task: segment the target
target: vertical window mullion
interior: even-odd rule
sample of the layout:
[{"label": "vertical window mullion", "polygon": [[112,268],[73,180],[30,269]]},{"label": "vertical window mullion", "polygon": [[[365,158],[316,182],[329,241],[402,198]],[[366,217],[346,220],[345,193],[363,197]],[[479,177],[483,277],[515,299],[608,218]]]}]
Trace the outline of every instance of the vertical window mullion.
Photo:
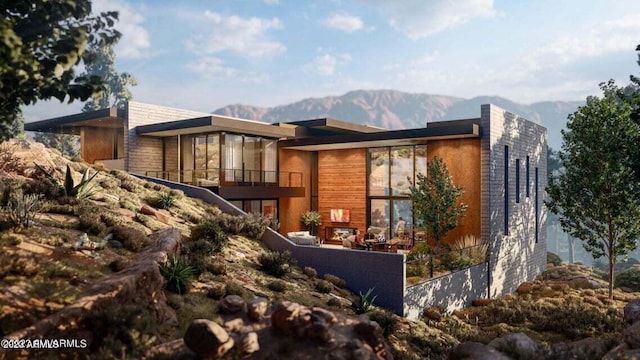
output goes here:
[{"label": "vertical window mullion", "polygon": [[516,159],[515,166],[515,184],[516,188],[515,191],[515,195],[516,203],[520,203],[520,159]]},{"label": "vertical window mullion", "polygon": [[507,235],[509,234],[509,221],[508,223],[509,217],[509,147],[505,145],[504,150],[504,234]]}]

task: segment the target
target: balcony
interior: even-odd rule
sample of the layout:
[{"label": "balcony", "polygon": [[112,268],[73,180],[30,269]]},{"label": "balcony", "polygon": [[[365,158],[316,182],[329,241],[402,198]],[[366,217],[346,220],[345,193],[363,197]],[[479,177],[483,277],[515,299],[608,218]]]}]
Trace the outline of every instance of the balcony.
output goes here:
[{"label": "balcony", "polygon": [[303,177],[301,172],[287,172],[235,169],[221,169],[171,171],[146,171],[143,175],[148,176],[207,188],[224,198],[233,199],[268,199],[284,197],[304,197],[305,190],[303,184]]}]

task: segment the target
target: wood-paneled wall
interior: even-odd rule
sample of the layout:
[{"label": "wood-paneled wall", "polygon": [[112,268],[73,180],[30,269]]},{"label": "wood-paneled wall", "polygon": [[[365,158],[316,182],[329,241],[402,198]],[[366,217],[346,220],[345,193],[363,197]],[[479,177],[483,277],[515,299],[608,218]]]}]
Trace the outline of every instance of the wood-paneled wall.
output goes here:
[{"label": "wood-paneled wall", "polygon": [[114,141],[115,131],[119,131],[123,132],[123,129],[118,129],[98,127],[82,127],[80,135],[81,137],[81,155],[84,161],[88,163],[92,163],[97,160],[113,159],[114,147]]},{"label": "wood-paneled wall", "polygon": [[463,186],[465,191],[460,201],[468,206],[464,217],[460,219],[458,227],[450,231],[441,242],[446,243],[450,243],[463,236],[468,235],[472,235],[479,239],[481,235],[481,173],[480,150],[480,139],[454,139],[450,140],[442,140],[429,142],[427,148],[427,153],[428,161],[430,161],[436,156],[442,158],[448,169],[454,184]]},{"label": "wood-paneled wall", "polygon": [[[326,226],[341,226],[358,228],[363,234],[366,229],[366,183],[367,179],[366,168],[366,149],[350,149],[318,151],[318,171],[319,175],[318,182],[319,191],[318,208],[323,220],[319,235],[324,238]],[[332,224],[330,220],[330,209],[350,209],[350,224]]]},{"label": "wood-paneled wall", "polygon": [[280,223],[280,233],[283,234],[290,232],[303,230],[303,225],[300,220],[301,214],[310,209],[310,190],[311,158],[311,152],[287,149],[279,149],[279,172],[302,172],[302,184],[305,188],[305,196],[293,198],[281,198],[279,203],[280,211],[279,215]]}]

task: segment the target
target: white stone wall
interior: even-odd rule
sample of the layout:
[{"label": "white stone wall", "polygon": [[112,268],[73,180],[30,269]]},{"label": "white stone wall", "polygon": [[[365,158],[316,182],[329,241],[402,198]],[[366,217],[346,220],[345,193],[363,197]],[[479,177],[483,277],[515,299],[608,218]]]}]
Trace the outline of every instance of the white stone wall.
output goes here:
[{"label": "white stone wall", "polygon": [[163,171],[163,144],[161,138],[138,136],[135,130],[137,126],[208,116],[212,114],[178,109],[161,106],[129,101],[127,105],[127,114],[125,124],[126,131],[125,144],[125,169],[130,172],[144,174],[145,171]]},{"label": "white stone wall", "polygon": [[[531,280],[544,270],[546,262],[546,210],[544,204],[547,175],[546,162],[547,142],[546,128],[504,110],[494,105],[481,105],[482,146],[481,154],[482,178],[482,237],[489,240],[490,261],[489,296],[494,297],[515,291],[520,283]],[[508,165],[508,233],[505,233],[505,146],[509,146]],[[520,159],[520,202],[516,204],[516,159]],[[535,168],[538,168],[538,218],[536,243],[535,176]],[[530,172],[529,181],[530,196],[526,196],[527,177],[526,170],[526,159],[529,155]]]}]

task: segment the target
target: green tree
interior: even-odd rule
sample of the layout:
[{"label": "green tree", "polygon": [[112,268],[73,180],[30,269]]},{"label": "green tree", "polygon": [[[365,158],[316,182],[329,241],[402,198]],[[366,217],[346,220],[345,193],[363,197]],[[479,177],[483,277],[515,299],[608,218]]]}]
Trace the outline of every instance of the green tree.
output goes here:
[{"label": "green tree", "polygon": [[75,135],[60,133],[51,133],[37,132],[34,136],[34,140],[43,144],[47,147],[50,148],[56,149],[65,155],[73,157],[79,155],[79,137]]},{"label": "green tree", "polygon": [[466,204],[459,203],[459,199],[464,192],[463,186],[454,185],[448,169],[442,159],[436,156],[429,163],[427,171],[427,176],[419,173],[417,176],[417,183],[409,188],[410,191],[409,196],[413,203],[413,211],[419,224],[425,227],[425,231],[436,243],[439,248],[440,240],[445,236],[447,232],[458,226],[458,221],[464,214],[467,208]]},{"label": "green tree", "polygon": [[11,134],[13,124],[21,113],[20,106],[34,104],[37,100],[56,98],[62,101],[86,100],[93,94],[101,91],[104,87],[102,80],[98,77],[76,77],[73,68],[82,61],[86,64],[91,62],[86,51],[87,46],[101,42],[112,43],[121,35],[112,27],[117,19],[117,12],[108,12],[95,16],[91,14],[91,0],[61,1],[35,0],[30,1],[4,0],[0,5],[0,139],[7,139]]},{"label": "green tree", "polygon": [[602,98],[594,96],[587,98],[586,104],[570,115],[566,130],[562,130],[563,142],[560,158],[565,171],[551,178],[547,190],[549,198],[545,203],[551,211],[559,215],[561,226],[570,235],[583,241],[584,248],[597,259],[603,256],[607,256],[609,268],[609,297],[612,298],[614,269],[617,260],[623,257],[636,248],[636,241],[640,236],[640,184],[635,181],[636,175],[633,169],[633,154],[637,145],[636,141],[640,132],[640,125],[631,120],[632,106],[623,93],[613,81],[600,84],[603,94]]},{"label": "green tree", "polygon": [[127,100],[132,100],[132,95],[127,86],[136,86],[138,83],[135,77],[131,74],[126,72],[122,73],[118,73],[115,69],[115,54],[113,50],[113,46],[109,44],[101,44],[90,51],[95,57],[95,61],[86,66],[86,71],[80,76],[97,76],[104,80],[106,87],[105,91],[94,94],[85,104],[82,110],[84,112],[92,111],[104,108],[115,107],[122,108]]}]

